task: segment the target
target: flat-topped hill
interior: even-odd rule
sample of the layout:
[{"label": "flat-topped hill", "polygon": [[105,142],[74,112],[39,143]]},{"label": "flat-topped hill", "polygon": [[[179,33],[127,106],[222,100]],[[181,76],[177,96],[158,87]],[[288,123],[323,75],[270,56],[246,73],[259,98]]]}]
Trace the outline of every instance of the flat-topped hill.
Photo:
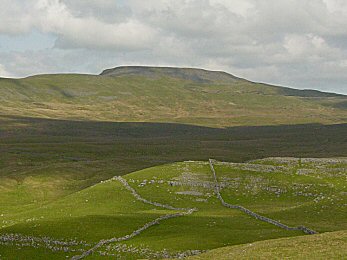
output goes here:
[{"label": "flat-topped hill", "polygon": [[158,122],[181,123],[209,126],[221,127],[247,125],[266,125],[320,123],[327,124],[347,122],[346,96],[310,90],[298,90],[251,82],[226,73],[186,68],[136,67],[120,67],[106,70],[100,75],[61,74],[53,75],[41,75],[20,79],[0,79],[0,110],[2,115],[22,116],[61,119],[131,122]]},{"label": "flat-topped hill", "polygon": [[166,77],[192,81],[198,83],[230,83],[238,81],[245,81],[242,79],[234,76],[225,72],[219,71],[211,71],[202,69],[190,68],[164,67],[158,67],[136,66],[123,66],[105,70],[99,75],[106,76],[111,76],[115,77],[124,76],[142,76],[155,79],[155,78]]},{"label": "flat-topped hill", "polygon": [[[222,71],[214,71],[196,68],[163,67],[139,66],[122,66],[104,70],[100,75],[105,76],[119,77],[128,76],[141,76],[147,78],[157,79],[167,77],[174,79],[186,80],[202,84],[232,84],[238,82],[248,83],[250,84],[255,83]],[[276,86],[266,85],[275,89],[278,95],[305,97],[343,97],[343,95],[339,94],[324,92],[309,89],[303,90]]]}]

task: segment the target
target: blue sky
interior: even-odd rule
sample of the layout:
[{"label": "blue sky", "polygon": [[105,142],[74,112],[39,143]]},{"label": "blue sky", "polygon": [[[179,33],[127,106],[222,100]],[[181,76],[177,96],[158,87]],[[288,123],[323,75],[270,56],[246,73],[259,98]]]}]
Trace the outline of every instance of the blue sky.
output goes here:
[{"label": "blue sky", "polygon": [[299,88],[317,89],[347,94],[347,1],[340,0],[198,0],[47,0],[0,0],[1,5],[0,14],[0,77],[23,77],[35,74],[76,72],[97,74],[106,68],[124,65],[145,65],[197,67],[215,70],[223,70],[235,75],[256,81]]},{"label": "blue sky", "polygon": [[34,29],[29,32],[25,33],[26,34],[12,35],[0,34],[0,52],[7,52],[16,51],[21,52],[29,50],[34,50],[50,49],[54,47],[55,42],[57,38],[54,34],[44,33]]}]

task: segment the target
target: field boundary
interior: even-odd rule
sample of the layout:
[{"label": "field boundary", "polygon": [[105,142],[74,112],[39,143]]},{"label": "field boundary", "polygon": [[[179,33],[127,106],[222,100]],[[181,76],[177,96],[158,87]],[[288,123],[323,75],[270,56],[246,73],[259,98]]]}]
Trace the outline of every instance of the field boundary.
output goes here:
[{"label": "field boundary", "polygon": [[132,193],[132,194],[137,200],[142,202],[148,204],[155,206],[160,207],[167,209],[174,210],[179,210],[179,211],[183,210],[187,211],[192,209],[186,208],[177,208],[170,205],[158,203],[159,202],[153,202],[142,197],[138,194],[134,188],[132,188],[124,178],[120,176],[117,176],[112,179],[120,181],[126,189]]},{"label": "field boundary", "polygon": [[109,239],[99,241],[95,246],[79,255],[72,257],[71,260],[79,260],[84,258],[92,254],[99,248],[107,244],[118,242],[126,241],[131,239],[139,235],[146,230],[151,227],[155,225],[159,225],[161,221],[165,220],[184,216],[189,215],[193,213],[198,210],[195,208],[176,208],[170,205],[168,205],[150,201],[142,197],[131,187],[125,179],[119,176],[115,176],[112,180],[117,180],[122,183],[125,188],[132,193],[133,196],[138,200],[144,203],[167,209],[174,210],[180,210],[178,211],[184,210],[185,212],[170,214],[165,215],[158,218],[145,224],[141,227],[129,234],[122,237],[117,237]]},{"label": "field boundary", "polygon": [[217,197],[221,202],[223,206],[233,209],[237,209],[259,220],[263,221],[281,228],[290,231],[301,231],[305,233],[306,234],[317,234],[319,233],[315,231],[304,226],[292,227],[285,225],[280,222],[258,214],[242,206],[238,205],[233,205],[225,202],[223,198],[220,193],[220,187],[214,167],[213,163],[214,161],[213,159],[209,159],[209,163],[214,179],[215,184],[214,187],[215,193]]}]

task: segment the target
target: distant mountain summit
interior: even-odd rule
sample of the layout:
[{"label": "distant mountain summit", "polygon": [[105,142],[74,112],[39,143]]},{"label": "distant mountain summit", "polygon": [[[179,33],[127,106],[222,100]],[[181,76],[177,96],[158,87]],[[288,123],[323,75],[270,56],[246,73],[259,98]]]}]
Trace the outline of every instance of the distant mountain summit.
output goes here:
[{"label": "distant mountain summit", "polygon": [[113,68],[104,70],[100,75],[102,76],[121,77],[142,76],[147,78],[158,79],[163,77],[184,80],[191,81],[200,84],[228,84],[232,85],[236,83],[246,83],[255,85],[259,84],[275,89],[278,95],[288,96],[305,97],[317,98],[322,97],[344,97],[344,95],[307,89],[303,90],[289,88],[253,82],[233,75],[222,71],[212,71],[203,69],[193,68],[165,67],[137,66],[120,66]]},{"label": "distant mountain summit", "polygon": [[347,96],[313,90],[299,90],[248,81],[224,72],[190,68],[128,66],[104,70],[101,75],[69,74],[39,75],[21,79],[0,79],[0,114],[61,119],[112,121],[117,122],[152,122],[179,123],[218,127],[291,124],[322,123],[326,124],[347,122]]},{"label": "distant mountain summit", "polygon": [[219,71],[211,71],[202,69],[192,68],[163,67],[134,66],[122,66],[104,70],[100,75],[105,76],[111,76],[115,77],[122,76],[144,76],[149,78],[153,78],[168,77],[185,80],[188,80],[199,83],[218,83],[216,82],[225,83],[233,83],[237,81],[244,80],[234,76],[225,72]]}]

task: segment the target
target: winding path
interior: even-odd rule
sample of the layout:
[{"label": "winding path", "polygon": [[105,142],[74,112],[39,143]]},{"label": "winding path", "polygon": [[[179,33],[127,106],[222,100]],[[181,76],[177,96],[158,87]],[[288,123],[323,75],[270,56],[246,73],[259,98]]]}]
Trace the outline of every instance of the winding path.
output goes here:
[{"label": "winding path", "polygon": [[216,174],[213,164],[214,160],[210,159],[209,158],[209,163],[211,170],[212,171],[215,183],[215,191],[216,195],[221,202],[223,206],[233,209],[237,209],[259,220],[269,223],[286,230],[293,231],[302,231],[307,234],[317,234],[317,232],[308,228],[304,227],[306,226],[291,227],[281,223],[280,222],[260,215],[242,206],[238,205],[233,205],[225,202],[220,193],[220,187]]},{"label": "winding path", "polygon": [[167,209],[174,210],[184,210],[185,212],[170,214],[162,216],[152,221],[147,223],[138,229],[134,231],[130,234],[122,237],[117,237],[109,239],[99,241],[95,246],[79,255],[75,256],[70,259],[77,260],[82,259],[92,254],[99,248],[107,244],[117,242],[125,241],[131,239],[140,234],[144,231],[153,226],[160,224],[161,221],[169,219],[174,218],[185,216],[191,214],[198,210],[195,208],[176,208],[170,205],[162,204],[157,202],[153,202],[143,198],[132,188],[124,178],[117,176],[112,179],[120,181],[123,184],[125,188],[131,192],[136,199],[144,203]]}]

